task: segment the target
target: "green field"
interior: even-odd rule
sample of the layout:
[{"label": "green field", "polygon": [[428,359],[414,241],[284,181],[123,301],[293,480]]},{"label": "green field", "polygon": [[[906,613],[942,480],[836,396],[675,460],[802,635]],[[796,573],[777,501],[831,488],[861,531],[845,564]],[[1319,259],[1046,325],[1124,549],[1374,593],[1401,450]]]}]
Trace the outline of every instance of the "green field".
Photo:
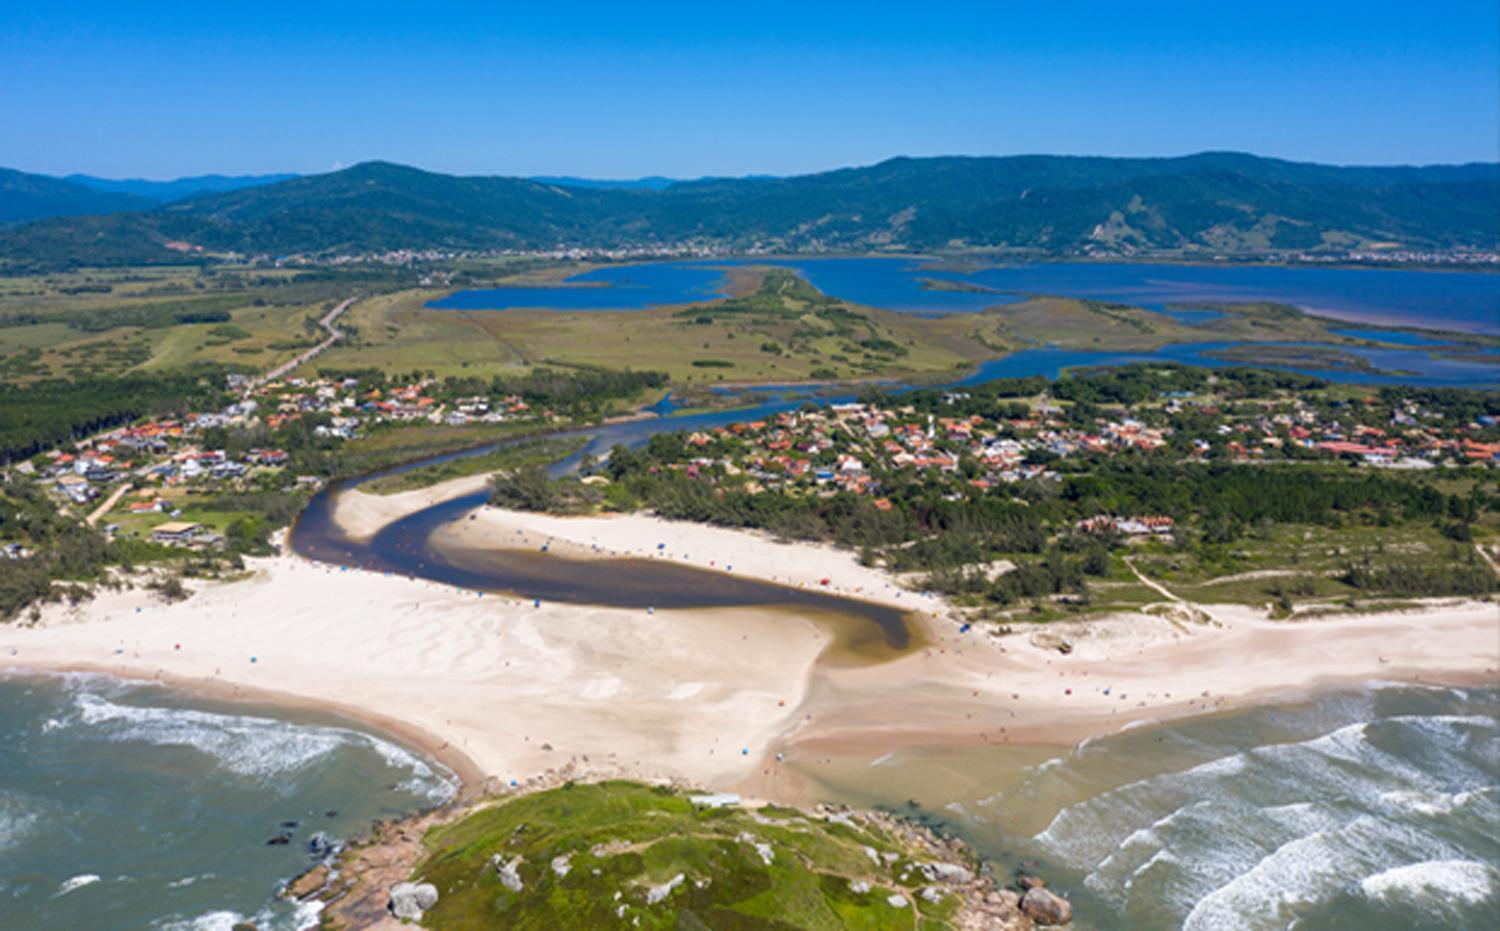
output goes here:
[{"label": "green field", "polygon": [[675,384],[769,382],[871,378],[946,372],[992,354],[979,343],[929,328],[930,321],[868,308],[844,308],[783,272],[767,280],[765,293],[690,307],[661,307],[648,310],[568,312],[546,310],[468,311],[425,307],[443,293],[425,290],[404,291],[361,302],[347,317],[358,337],[331,350],[319,364],[328,368],[376,367],[388,371],[430,370],[440,376],[502,373],[548,362],[616,368],[628,367],[668,372]]},{"label": "green field", "polygon": [[179,369],[198,363],[216,363],[249,371],[266,370],[288,360],[323,338],[315,323],[333,303],[372,284],[366,279],[305,275],[276,269],[228,271],[165,267],[0,278],[0,376],[13,382],[45,377],[81,377]]},{"label": "green field", "polygon": [[[13,380],[172,370],[200,361],[264,372],[321,340],[315,321],[338,299],[362,297],[341,320],[348,337],[314,363],[315,368],[335,370],[374,368],[389,373],[418,370],[444,376],[516,373],[544,363],[663,370],[677,386],[940,377],[1016,349],[1040,345],[1093,350],[1148,350],[1174,341],[1291,340],[1357,345],[1365,341],[1330,334],[1324,322],[1275,305],[1236,305],[1222,318],[1191,328],[1163,314],[1117,304],[1038,296],[977,313],[928,318],[854,305],[828,297],[783,268],[739,265],[729,271],[729,297],[698,304],[630,311],[452,310],[425,306],[452,289],[420,283],[416,272],[173,267],[127,268],[0,278],[0,376]],[[447,269],[456,287],[549,284],[594,266],[529,260],[468,260]]]}]

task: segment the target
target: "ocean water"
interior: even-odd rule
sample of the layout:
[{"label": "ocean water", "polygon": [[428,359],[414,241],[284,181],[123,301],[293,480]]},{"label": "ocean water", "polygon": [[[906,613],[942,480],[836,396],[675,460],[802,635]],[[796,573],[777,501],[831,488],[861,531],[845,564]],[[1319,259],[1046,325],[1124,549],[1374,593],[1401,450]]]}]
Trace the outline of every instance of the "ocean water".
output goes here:
[{"label": "ocean water", "polygon": [[[93,676],[7,676],[0,677],[0,929],[226,929],[237,921],[251,920],[263,931],[306,927],[316,921],[316,910],[275,901],[278,885],[317,862],[307,843],[317,831],[339,840],[366,830],[374,820],[428,808],[452,795],[452,779],[408,751],[337,720],[207,701],[164,689]],[[291,843],[273,846],[266,842],[286,830]]]},{"label": "ocean water", "polygon": [[[547,308],[571,310],[634,309],[712,299],[720,295],[726,281],[718,269],[735,264],[772,264],[792,268],[826,294],[852,302],[906,313],[943,314],[972,312],[1041,294],[1127,303],[1165,312],[1193,326],[1218,316],[1193,304],[1266,301],[1294,305],[1308,312],[1350,321],[1394,327],[1415,326],[1500,336],[1500,274],[1489,272],[1445,272],[1377,269],[1124,263],[1043,263],[1003,266],[960,272],[913,258],[821,258],[672,262],[600,268],[568,279],[564,286],[460,291],[429,306],[470,309]],[[935,280],[965,285],[965,290],[932,289],[927,282]]]},{"label": "ocean water", "polygon": [[1357,929],[1361,931],[1493,929],[1500,917],[1500,691],[1391,686],[1349,691],[1125,731],[1059,755],[1005,747],[957,752],[906,750],[877,760],[806,767],[828,796],[924,813],[968,839],[1002,874],[1025,865],[1072,898],[1079,929]]}]

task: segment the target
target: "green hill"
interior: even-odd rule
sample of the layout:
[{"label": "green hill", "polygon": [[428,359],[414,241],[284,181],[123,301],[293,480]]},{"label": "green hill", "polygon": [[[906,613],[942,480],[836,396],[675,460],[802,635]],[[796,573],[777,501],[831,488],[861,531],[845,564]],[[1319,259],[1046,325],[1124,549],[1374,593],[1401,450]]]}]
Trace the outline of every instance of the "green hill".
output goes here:
[{"label": "green hill", "polygon": [[0,168],[0,225],[52,217],[71,216],[147,209],[154,204],[150,199],[123,192],[100,191],[82,184],[46,176]]},{"label": "green hill", "polygon": [[897,158],[876,165],[795,177],[707,180],[672,184],[659,190],[567,187],[518,178],[448,176],[382,162],[364,163],[343,171],[184,200],[145,212],[38,221],[0,233],[0,259],[35,265],[166,261],[178,256],[166,243],[189,243],[206,251],[257,254],[364,252],[391,249],[536,249],[562,245],[592,247],[701,242],[739,249],[757,245],[783,250],[1008,247],[1053,254],[1171,249],[1235,254],[1385,242],[1420,248],[1497,247],[1500,235],[1500,164],[1414,167],[1340,167],[1290,162],[1233,153],[1207,153],[1180,158],[1134,159],[1053,156]]},{"label": "green hill", "polygon": [[962,846],[895,818],[851,811],[811,814],[788,808],[706,808],[672,789],[617,781],[565,786],[487,804],[426,832],[419,851],[408,840],[422,825],[395,825],[342,853],[336,869],[320,868],[291,884],[290,895],[312,895],[329,903],[320,917],[325,928],[364,928],[388,916],[392,877],[432,884],[418,923],[434,929],[731,929],[777,931],[992,928],[1032,927],[1022,915],[1019,895],[979,873],[977,861]]}]

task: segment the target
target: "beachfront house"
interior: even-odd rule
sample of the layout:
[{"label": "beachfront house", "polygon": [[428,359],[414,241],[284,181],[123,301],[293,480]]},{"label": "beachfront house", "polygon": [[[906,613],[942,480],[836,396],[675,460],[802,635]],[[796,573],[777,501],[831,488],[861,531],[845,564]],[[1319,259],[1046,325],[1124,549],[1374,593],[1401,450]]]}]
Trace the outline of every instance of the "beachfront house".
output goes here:
[{"label": "beachfront house", "polygon": [[202,530],[201,524],[195,522],[181,521],[172,521],[161,524],[152,530],[152,540],[157,543],[172,546],[192,546]]}]

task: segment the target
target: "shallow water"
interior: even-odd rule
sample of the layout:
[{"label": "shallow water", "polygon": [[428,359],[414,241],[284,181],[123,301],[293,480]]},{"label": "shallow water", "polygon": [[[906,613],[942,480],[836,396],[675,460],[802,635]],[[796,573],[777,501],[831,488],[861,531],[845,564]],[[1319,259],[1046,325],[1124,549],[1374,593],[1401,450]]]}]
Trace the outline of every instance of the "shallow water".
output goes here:
[{"label": "shallow water", "polygon": [[[984,268],[961,273],[915,258],[764,259],[674,262],[608,267],[571,277],[561,286],[460,291],[429,306],[468,309],[546,308],[572,310],[633,309],[706,300],[719,295],[726,281],[714,268],[743,264],[769,264],[792,268],[825,294],[847,301],[905,313],[942,314],[971,312],[1041,294],[1128,303],[1170,313],[1189,325],[1213,320],[1216,314],[1192,309],[1192,305],[1234,302],[1276,302],[1339,319],[1391,326],[1415,326],[1500,335],[1500,273],[1297,267],[1113,263],[1043,263]],[[967,290],[945,290],[928,287],[931,281],[953,282]]]},{"label": "shallow water", "polygon": [[[347,539],[333,518],[337,498],[350,484],[327,488],[311,501],[292,530],[291,545],[299,555],[336,565],[424,578],[476,592],[504,593],[529,600],[640,609],[703,609],[742,606],[766,606],[801,612],[829,625],[836,637],[835,648],[849,659],[882,660],[892,658],[917,646],[907,611],[881,604],[734,575],[732,564],[712,569],[689,563],[690,553],[666,552],[663,559],[645,557],[585,559],[554,554],[534,544],[510,547],[504,539],[486,547],[469,547],[444,537],[441,530],[485,505],[486,492],[449,499],[388,524],[366,542]],[[920,607],[914,595],[912,611]]]},{"label": "shallow water", "polygon": [[[0,675],[0,929],[165,928],[226,929],[236,921],[253,920],[262,931],[303,927],[316,913],[272,900],[279,884],[317,862],[306,843],[319,830],[340,839],[362,832],[377,818],[398,816],[446,799],[454,791],[450,778],[396,745],[335,719],[198,699],[179,692],[95,676],[34,676]],[[284,821],[299,821],[287,846],[267,846]]]},{"label": "shallow water", "polygon": [[979,363],[974,373],[954,383],[958,385],[977,385],[1000,378],[1042,375],[1055,380],[1064,369],[1086,367],[1116,367],[1139,362],[1168,362],[1204,368],[1244,367],[1249,366],[1297,372],[1338,383],[1483,388],[1500,387],[1500,353],[1479,350],[1476,354],[1491,361],[1449,358],[1430,354],[1418,348],[1379,348],[1298,343],[1258,343],[1266,348],[1324,349],[1361,358],[1375,368],[1377,372],[1225,360],[1211,354],[1246,344],[1232,342],[1174,343],[1147,352],[1102,352],[1051,348],[1020,350],[1007,356]]},{"label": "shallow water", "polygon": [[1088,742],[1063,755],[1013,747],[954,751],[908,750],[879,759],[798,765],[830,798],[909,811],[907,800],[969,840],[1003,874],[1025,863],[1074,900],[1078,928],[1185,929],[1357,928],[1361,931],[1493,928],[1500,913],[1500,692],[1496,691],[1395,686],[1348,691],[1133,730]]}]

